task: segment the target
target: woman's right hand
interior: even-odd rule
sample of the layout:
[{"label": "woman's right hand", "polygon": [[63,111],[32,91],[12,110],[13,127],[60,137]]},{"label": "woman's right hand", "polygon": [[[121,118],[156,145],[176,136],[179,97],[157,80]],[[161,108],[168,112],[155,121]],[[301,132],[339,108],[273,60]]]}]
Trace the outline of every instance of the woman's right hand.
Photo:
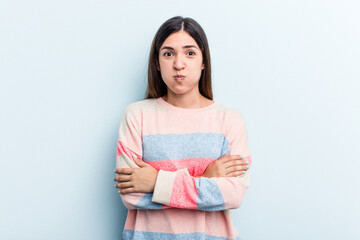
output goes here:
[{"label": "woman's right hand", "polygon": [[208,165],[204,173],[200,176],[198,177],[205,177],[209,178],[214,177],[236,177],[244,174],[247,169],[249,168],[248,163],[249,165],[248,161],[243,160],[243,157],[240,155],[230,155],[229,153],[222,156],[218,159]]}]

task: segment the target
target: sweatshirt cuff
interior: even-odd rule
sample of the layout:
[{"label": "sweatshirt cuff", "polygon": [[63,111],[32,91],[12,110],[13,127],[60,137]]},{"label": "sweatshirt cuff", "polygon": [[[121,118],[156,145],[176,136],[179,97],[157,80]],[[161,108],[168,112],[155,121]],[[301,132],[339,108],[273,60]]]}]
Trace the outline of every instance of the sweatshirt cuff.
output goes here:
[{"label": "sweatshirt cuff", "polygon": [[185,168],[179,170],[175,172],[160,170],[159,170],[155,184],[152,200],[154,202],[169,206],[170,204],[171,197],[172,191],[176,176],[178,173],[182,173],[186,175],[190,176],[187,169]]}]

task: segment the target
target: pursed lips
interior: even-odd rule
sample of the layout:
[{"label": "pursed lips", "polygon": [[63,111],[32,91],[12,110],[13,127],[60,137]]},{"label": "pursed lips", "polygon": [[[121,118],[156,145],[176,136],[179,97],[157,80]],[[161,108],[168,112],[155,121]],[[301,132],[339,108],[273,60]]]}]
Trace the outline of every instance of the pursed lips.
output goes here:
[{"label": "pursed lips", "polygon": [[185,76],[181,75],[176,75],[173,77],[177,80],[180,80],[185,78]]}]

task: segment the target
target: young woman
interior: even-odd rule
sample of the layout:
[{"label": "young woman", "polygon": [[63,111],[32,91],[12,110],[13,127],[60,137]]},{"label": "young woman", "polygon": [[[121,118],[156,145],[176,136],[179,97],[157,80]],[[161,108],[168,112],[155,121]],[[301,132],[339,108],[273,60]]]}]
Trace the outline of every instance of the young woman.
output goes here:
[{"label": "young woman", "polygon": [[251,159],[245,122],[240,111],[230,108],[212,100],[210,53],[206,36],[200,25],[192,19],[177,16],[166,21],[158,30],[153,41],[149,58],[147,95],[145,99],[128,105],[124,111],[120,126],[116,160],[116,171],[117,175],[114,179],[124,205],[129,209],[123,233],[123,239],[239,239],[238,231],[233,227],[229,209],[239,208],[249,183]]}]

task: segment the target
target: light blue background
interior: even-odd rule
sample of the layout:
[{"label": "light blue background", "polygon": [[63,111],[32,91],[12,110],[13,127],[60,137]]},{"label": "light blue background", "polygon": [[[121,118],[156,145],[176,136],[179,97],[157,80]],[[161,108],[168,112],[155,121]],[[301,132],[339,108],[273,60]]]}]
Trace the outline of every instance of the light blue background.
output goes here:
[{"label": "light blue background", "polygon": [[143,99],[145,94],[147,60],[151,42],[156,31],[165,20],[176,15],[192,17],[202,25],[209,39],[212,60],[214,100],[239,109],[245,117],[253,159],[253,171],[251,185],[240,208],[232,211],[235,225],[243,240],[360,239],[360,183],[359,171],[360,167],[360,69],[360,2],[353,0],[258,1],[109,1],[79,0],[48,1],[2,0],[0,4],[0,196],[0,240],[120,239],[126,213],[113,184],[117,135],[122,112],[129,103]]}]

